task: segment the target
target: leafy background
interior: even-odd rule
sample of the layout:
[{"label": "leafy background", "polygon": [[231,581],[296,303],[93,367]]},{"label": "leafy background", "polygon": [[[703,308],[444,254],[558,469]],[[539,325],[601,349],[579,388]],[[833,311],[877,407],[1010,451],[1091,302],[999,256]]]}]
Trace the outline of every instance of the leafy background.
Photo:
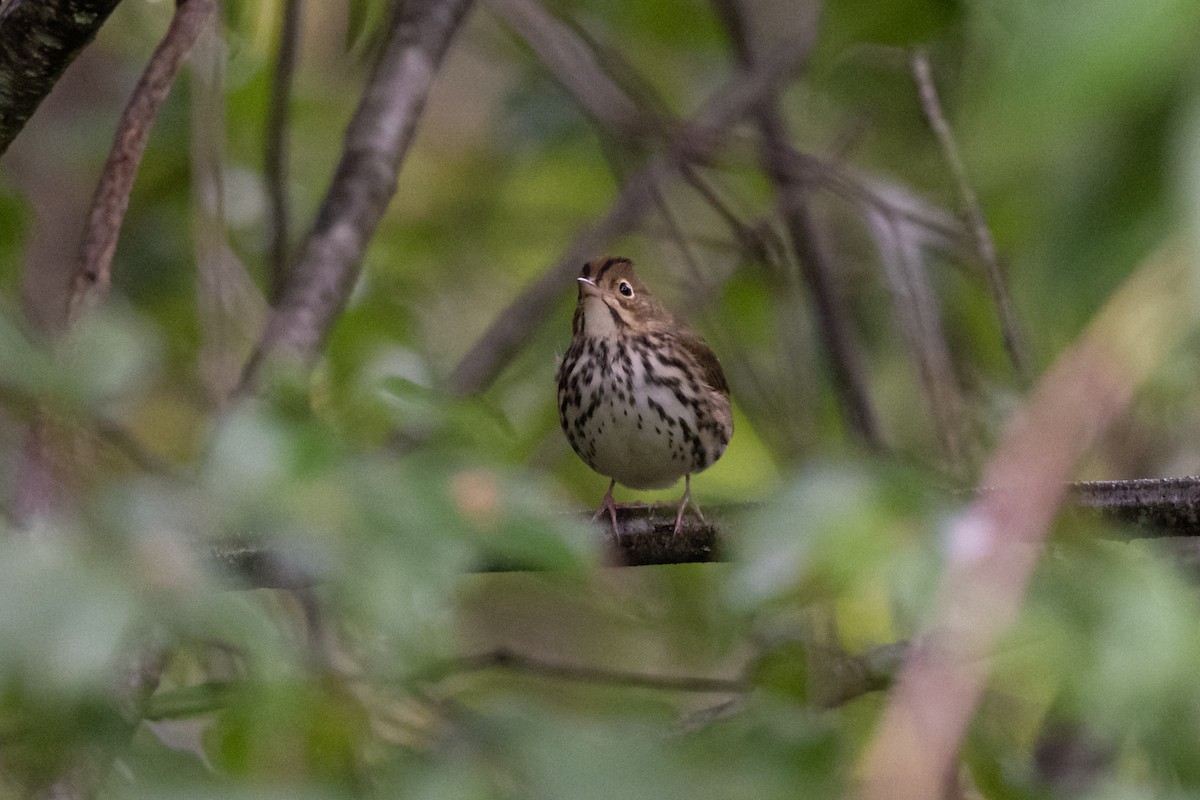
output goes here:
[{"label": "leafy background", "polygon": [[[186,72],[157,120],[117,251],[112,302],[51,354],[39,335],[57,312],[92,190],[121,106],[170,15],[169,3],[125,0],[0,163],[0,254],[5,300],[0,327],[0,473],[7,512],[0,556],[0,775],[6,796],[48,784],[88,753],[117,758],[100,795],[227,797],[825,797],[843,794],[887,697],[872,691],[827,708],[839,653],[871,654],[916,632],[945,558],[942,535],[1025,388],[1008,360],[977,260],[939,252],[925,258],[967,409],[971,445],[964,476],[946,459],[870,233],[856,207],[814,190],[814,209],[863,349],[887,448],[871,453],[856,442],[838,408],[810,302],[787,252],[772,266],[741,249],[707,205],[678,180],[663,186],[664,207],[610,249],[633,258],[654,290],[688,315],[721,355],[733,387],[738,432],[723,460],[695,481],[701,507],[729,507],[731,562],[615,570],[577,510],[594,505],[605,486],[569,450],[557,426],[552,375],[569,339],[572,286],[493,386],[476,398],[450,399],[445,379],[492,319],[610,205],[618,187],[659,145],[606,135],[487,4],[473,9],[443,68],[356,292],[310,382],[283,386],[225,413],[215,407],[201,353],[217,334],[197,308],[197,139],[221,141],[224,230],[236,259],[260,287],[267,283],[262,131],[282,3],[227,1],[214,50],[223,82]],[[758,36],[783,42],[820,17],[816,51],[779,99],[797,147],[957,213],[954,179],[923,114],[905,48],[924,47],[1005,268],[1037,374],[1048,366],[1150,250],[1197,219],[1197,2],[1116,0],[772,3],[745,4]],[[1094,521],[1062,523],[1003,647],[963,751],[962,797],[1191,797],[1200,793],[1199,593],[1182,569],[1149,546],[1099,542]],[[643,104],[685,117],[735,69],[728,42],[710,5],[690,0],[547,3],[591,43],[611,75]],[[295,229],[302,233],[322,197],[388,12],[380,0],[307,5],[292,107],[290,182]],[[1114,478],[1195,473],[1200,450],[1195,337],[1169,357],[1081,468],[1080,477]],[[252,532],[326,577],[313,593],[237,589],[204,558],[205,546]],[[760,170],[746,125],[705,171],[738,214],[784,240],[773,187]],[[82,442],[57,465],[61,512],[27,518],[21,500],[38,482],[22,467],[35,407]],[[132,651],[164,652],[163,680],[136,729],[122,724],[114,689]],[[479,564],[507,556],[539,571],[478,574]],[[695,679],[688,687],[638,685],[639,674]],[[196,113],[208,91],[225,117]],[[565,675],[538,671],[541,663],[572,665]],[[516,652],[529,661],[471,658]],[[677,489],[636,499],[675,500]]]}]

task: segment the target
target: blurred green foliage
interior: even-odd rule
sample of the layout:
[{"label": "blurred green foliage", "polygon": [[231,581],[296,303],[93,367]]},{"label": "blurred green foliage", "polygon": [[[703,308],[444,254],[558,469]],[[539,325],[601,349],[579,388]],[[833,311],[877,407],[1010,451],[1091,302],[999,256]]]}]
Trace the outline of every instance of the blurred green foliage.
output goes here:
[{"label": "blurred green foliage", "polygon": [[[105,765],[102,797],[749,798],[840,797],[884,703],[878,691],[823,708],[843,663],[916,633],[943,564],[942,531],[967,500],[943,479],[947,468],[861,207],[821,194],[814,210],[857,328],[890,450],[886,457],[860,452],[839,412],[809,300],[787,255],[780,269],[740,250],[719,216],[678,181],[664,185],[662,212],[611,248],[635,258],[649,283],[700,328],[726,363],[737,408],[737,434],[723,459],[694,483],[701,506],[730,504],[730,563],[614,570],[579,509],[597,502],[605,484],[572,455],[557,427],[552,377],[569,338],[572,287],[493,387],[470,400],[447,397],[443,380],[492,319],[608,207],[621,180],[661,143],[623,142],[600,130],[486,4],[474,10],[440,76],[361,280],[312,378],[290,376],[234,410],[215,410],[197,363],[212,334],[198,312],[190,97],[197,80],[185,73],[156,123],[118,249],[110,304],[52,347],[22,319],[29,307],[61,303],[65,282],[37,278],[68,263],[39,256],[38,243],[76,237],[117,113],[169,14],[169,4],[126,0],[0,168],[0,439],[5,522],[0,541],[0,795],[46,786],[83,758]],[[1152,247],[1199,219],[1197,2],[838,0],[824,4],[817,51],[780,100],[797,147],[957,213],[953,177],[923,115],[903,47],[926,47],[1040,368],[1050,363]],[[963,753],[966,779],[983,798],[1200,797],[1200,595],[1193,580],[1150,546],[1097,543],[1095,525],[1074,521],[1055,537],[1007,639]],[[628,93],[685,117],[734,71],[726,39],[709,5],[689,0],[556,1],[545,5],[587,38]],[[308,5],[293,99],[289,188],[298,240],[319,203],[388,13],[384,0]],[[224,3],[224,223],[230,249],[259,286],[266,285],[267,227],[260,151],[282,1]],[[986,453],[1020,397],[976,260],[937,252],[927,262],[980,452]],[[1095,478],[1196,472],[1200,449],[1196,343],[1169,359],[1083,470]],[[704,171],[739,216],[785,242],[771,187],[742,137]],[[321,579],[310,593],[246,588],[207,557],[231,539],[269,545]],[[1035,755],[1047,729],[1076,729],[1106,757],[1071,789]],[[34,419],[48,418],[58,511],[23,516]],[[809,4],[754,1],[745,7],[757,35],[782,40],[812,16]],[[132,657],[157,653],[165,660],[141,724],[130,722],[125,680]],[[747,691],[684,691],[640,685],[646,675],[742,680]],[[512,662],[483,668],[463,656],[502,651],[586,670],[550,676]],[[479,572],[517,563],[527,572]],[[676,499],[678,488],[637,499]]]}]

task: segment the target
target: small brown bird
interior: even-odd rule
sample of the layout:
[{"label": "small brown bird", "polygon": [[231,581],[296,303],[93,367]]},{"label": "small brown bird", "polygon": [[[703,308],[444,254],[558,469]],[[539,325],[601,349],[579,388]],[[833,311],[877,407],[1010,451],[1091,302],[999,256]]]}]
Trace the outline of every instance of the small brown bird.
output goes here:
[{"label": "small brown bird", "polygon": [[595,471],[611,479],[597,517],[607,510],[617,533],[615,483],[636,489],[667,488],[683,476],[685,484],[673,531],[677,534],[690,498],[690,476],[709,467],[722,455],[734,431],[728,385],[716,356],[698,335],[677,319],[645,288],[628,259],[609,257],[585,265],[578,280],[579,298],[573,321],[573,339],[557,373],[559,420],[574,451]]}]

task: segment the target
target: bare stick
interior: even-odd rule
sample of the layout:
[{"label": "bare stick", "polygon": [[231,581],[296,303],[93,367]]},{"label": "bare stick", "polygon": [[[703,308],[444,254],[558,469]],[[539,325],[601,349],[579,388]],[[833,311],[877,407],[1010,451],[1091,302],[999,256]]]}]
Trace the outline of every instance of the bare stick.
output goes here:
[{"label": "bare stick", "polygon": [[271,243],[269,252],[270,300],[275,303],[281,297],[285,283],[289,257],[289,238],[290,216],[287,185],[288,175],[288,139],[290,120],[290,103],[301,23],[302,0],[285,0],[275,66],[272,77],[265,132],[264,161],[264,174],[267,191]]},{"label": "bare stick", "polygon": [[449,387],[455,394],[468,395],[483,391],[495,378],[533,331],[544,322],[554,304],[569,288],[576,271],[610,239],[632,227],[652,200],[659,176],[680,163],[703,162],[713,154],[733,125],[754,108],[807,58],[809,50],[806,42],[786,42],[764,59],[755,70],[735,77],[715,92],[688,123],[682,125],[669,143],[669,153],[654,158],[627,182],[605,217],[578,237],[559,261],[519,295],[499,316],[461,360],[449,377]]},{"label": "bare stick", "polygon": [[1025,407],[1014,417],[984,475],[981,494],[949,530],[948,562],[922,635],[906,663],[873,740],[861,762],[853,797],[863,800],[915,800],[936,797],[947,776],[957,773],[957,752],[988,677],[991,653],[1016,617],[1051,521],[1067,494],[1066,477],[1085,450],[1125,407],[1134,390],[1190,329],[1195,305],[1190,271],[1195,255],[1176,243],[1153,255],[1114,295],[1081,336],[1036,387]]},{"label": "bare stick", "polygon": [[413,0],[401,3],[388,40],[346,133],[342,158],[285,288],[269,318],[265,332],[244,373],[240,392],[250,391],[267,361],[291,359],[306,363],[316,358],[334,321],[341,312],[360,273],[368,242],[396,189],[398,172],[411,143],[431,85],[455,32],[470,5],[470,0]]},{"label": "bare stick", "polygon": [[112,262],[133,184],[152,126],[182,64],[215,6],[215,0],[180,0],[166,32],[147,65],[119,121],[114,141],[99,181],[80,250],[79,260],[68,300],[68,324],[74,324],[84,312],[107,295],[111,280]]},{"label": "bare stick", "polygon": [[978,255],[983,264],[987,283],[997,310],[1004,345],[1020,381],[1027,386],[1032,376],[1030,361],[1007,287],[1000,266],[995,245],[985,219],[979,199],[968,177],[965,164],[952,131],[943,111],[926,50],[918,48],[912,52],[910,62],[913,75],[918,87],[922,109],[932,129],[950,169],[974,239]]},{"label": "bare stick", "polygon": [[0,13],[0,154],[4,153],[67,67],[94,36],[120,0],[39,0],[35,2],[9,2]]}]

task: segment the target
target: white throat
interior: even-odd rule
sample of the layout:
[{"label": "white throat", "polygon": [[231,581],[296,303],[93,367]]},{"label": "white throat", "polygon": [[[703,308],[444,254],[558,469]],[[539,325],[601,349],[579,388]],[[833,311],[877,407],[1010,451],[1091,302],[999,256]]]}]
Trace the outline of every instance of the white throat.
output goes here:
[{"label": "white throat", "polygon": [[609,308],[602,298],[590,295],[584,297],[584,331],[587,336],[614,339],[618,337],[618,328]]}]

